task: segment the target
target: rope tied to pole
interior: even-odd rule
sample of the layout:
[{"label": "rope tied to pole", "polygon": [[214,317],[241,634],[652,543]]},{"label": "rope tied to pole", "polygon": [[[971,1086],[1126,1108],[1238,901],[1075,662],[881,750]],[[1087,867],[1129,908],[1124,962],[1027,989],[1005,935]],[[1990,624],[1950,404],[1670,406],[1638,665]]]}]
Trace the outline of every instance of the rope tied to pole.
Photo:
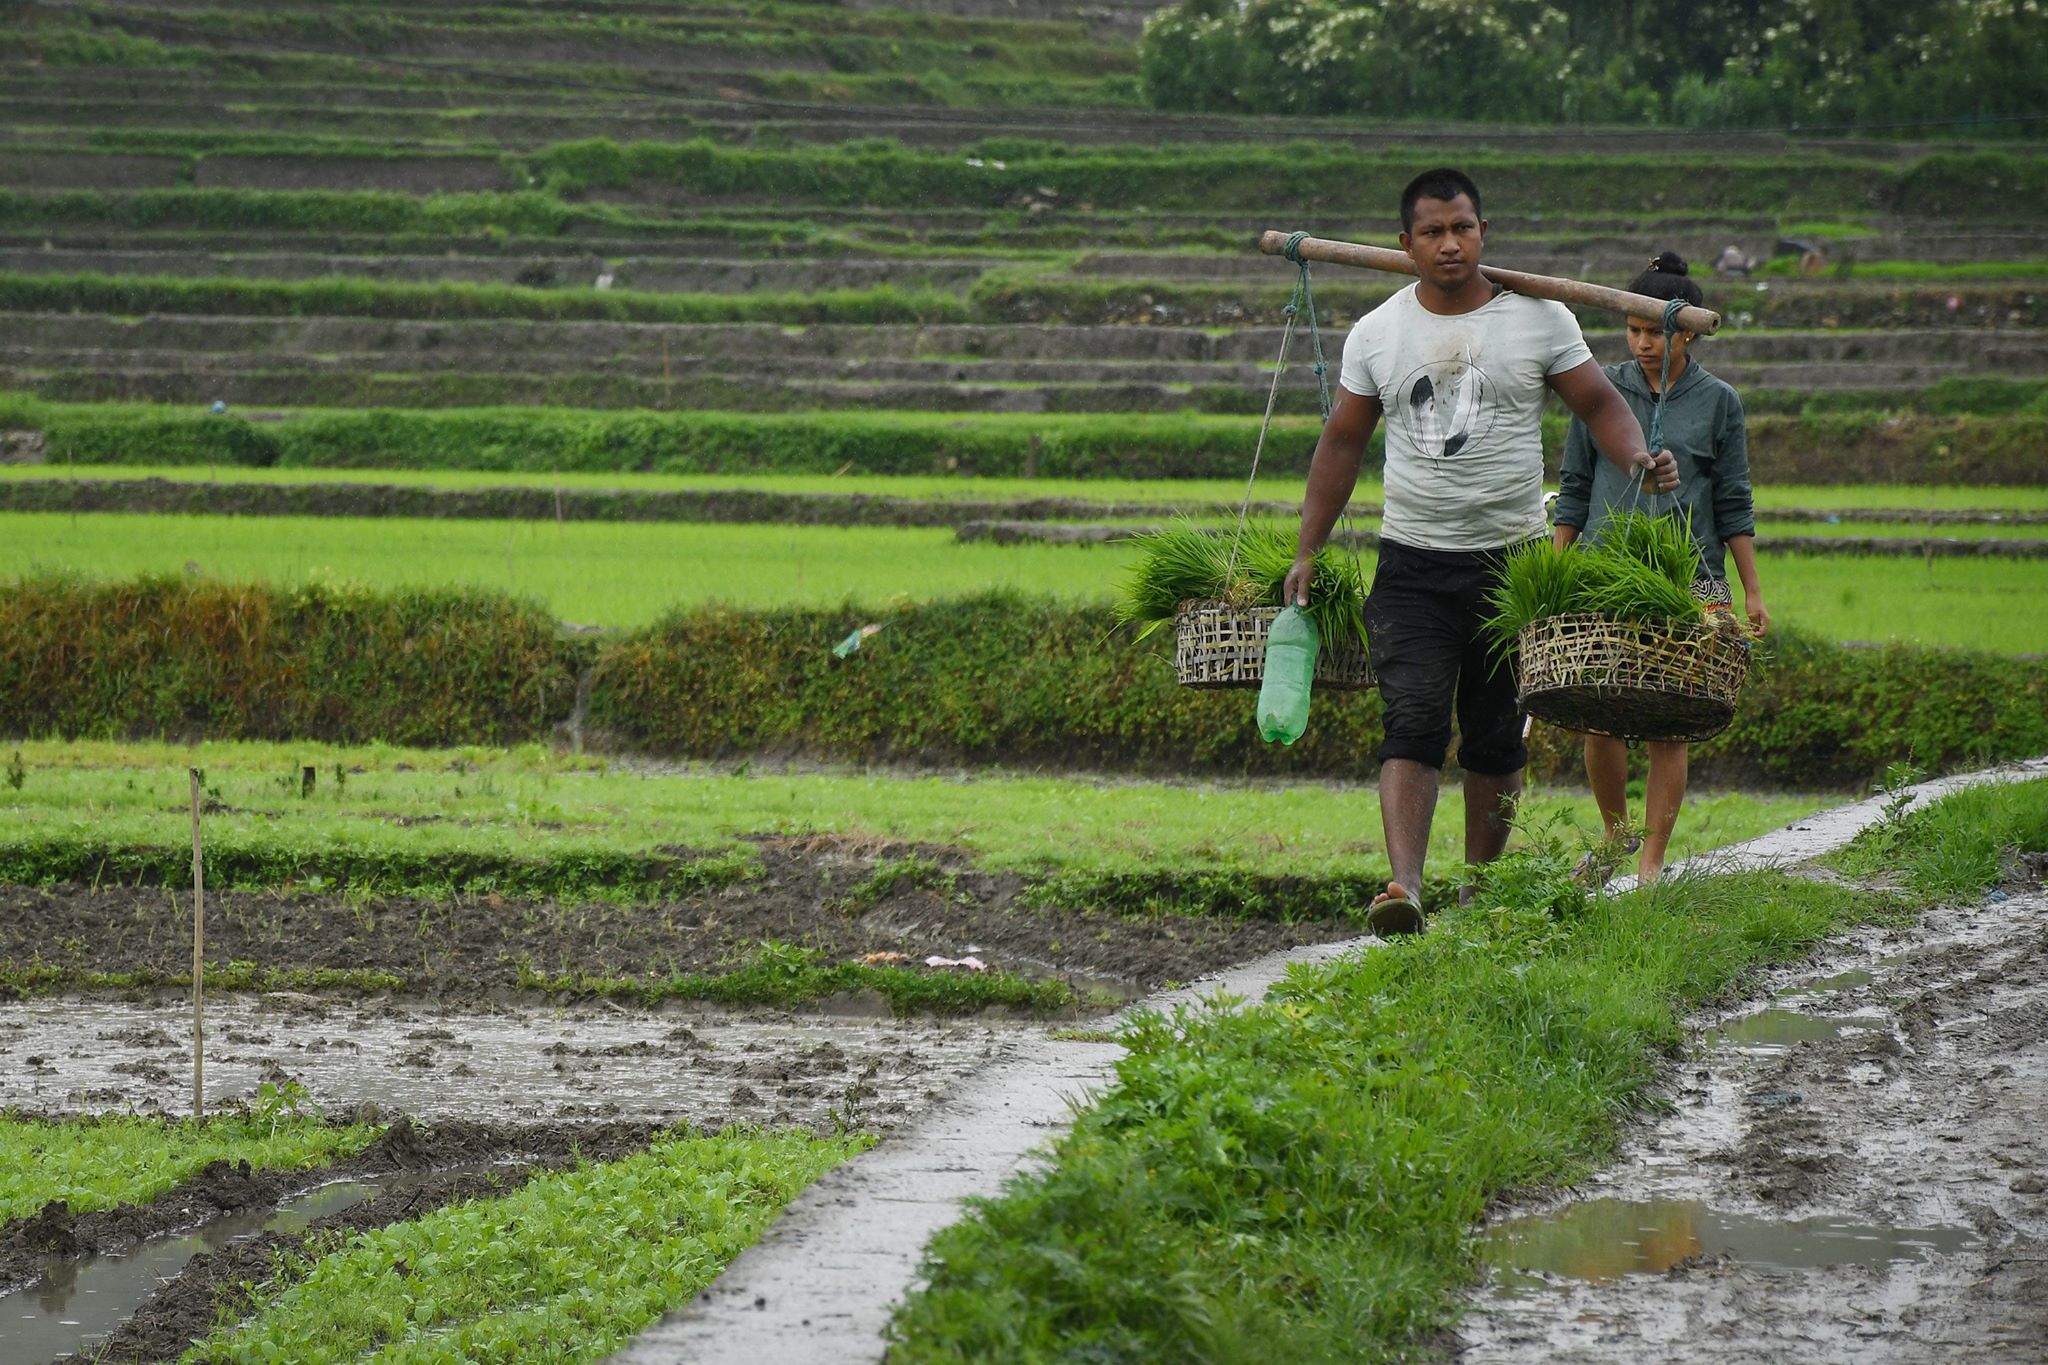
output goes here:
[{"label": "rope tied to pole", "polygon": [[1685,305],[1684,300],[1675,298],[1668,301],[1664,310],[1662,321],[1665,338],[1665,345],[1660,366],[1660,380],[1648,440],[1651,454],[1656,454],[1662,447],[1663,413],[1668,390],[1671,353],[1670,338],[1680,330],[1677,321],[1679,312]]},{"label": "rope tied to pole", "polygon": [[[1648,452],[1653,457],[1663,449],[1663,416],[1669,388],[1671,353],[1670,338],[1680,330],[1677,317],[1686,304],[1682,299],[1675,298],[1666,302],[1662,318],[1665,344],[1660,364],[1660,376],[1647,438]],[[1631,511],[1639,505],[1646,482],[1647,467],[1638,467],[1631,478],[1634,495],[1631,502]],[[1650,496],[1653,501],[1664,494],[1652,492]]]},{"label": "rope tied to pole", "polygon": [[[1309,263],[1299,252],[1300,245],[1312,235],[1306,231],[1292,232],[1281,250],[1285,258],[1297,265],[1298,275],[1294,290],[1282,313],[1286,319],[1271,387],[1232,541],[1225,577],[1227,583],[1233,573],[1254,490],[1260,459],[1271,424],[1281,376],[1285,370],[1287,352],[1300,314],[1306,312],[1312,344],[1313,368],[1318,386],[1321,417],[1326,424],[1333,410],[1327,360],[1322,343],[1311,290]],[[1348,504],[1343,515],[1347,531],[1351,528]],[[1346,537],[1353,540],[1351,549],[1355,561],[1357,557],[1355,537]]]}]

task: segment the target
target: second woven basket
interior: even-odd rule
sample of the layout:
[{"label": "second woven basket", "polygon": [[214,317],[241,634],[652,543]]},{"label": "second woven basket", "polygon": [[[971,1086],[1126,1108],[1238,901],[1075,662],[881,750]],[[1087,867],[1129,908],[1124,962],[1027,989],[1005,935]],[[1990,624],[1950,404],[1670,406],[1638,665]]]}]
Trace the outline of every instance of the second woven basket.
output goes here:
[{"label": "second woven basket", "polygon": [[1572,730],[1636,740],[1696,742],[1711,738],[1729,726],[1750,661],[1749,641],[1738,623],[1724,612],[1720,624],[1627,622],[1596,614],[1559,615],[1535,621],[1521,631],[1518,642],[1519,695],[1523,708],[1538,719]]}]

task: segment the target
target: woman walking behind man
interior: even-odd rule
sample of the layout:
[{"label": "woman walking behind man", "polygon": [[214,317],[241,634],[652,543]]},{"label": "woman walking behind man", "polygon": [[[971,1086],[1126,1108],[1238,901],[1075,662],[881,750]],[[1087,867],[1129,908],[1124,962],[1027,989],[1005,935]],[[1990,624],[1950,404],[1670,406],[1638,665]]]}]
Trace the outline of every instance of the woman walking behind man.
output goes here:
[{"label": "woman walking behind man", "polygon": [[[1663,392],[1662,444],[1677,456],[1680,485],[1670,504],[1642,491],[1614,466],[1598,456],[1583,424],[1574,418],[1568,432],[1555,511],[1555,541],[1564,548],[1583,535],[1596,539],[1608,520],[1638,508],[1685,518],[1701,553],[1701,575],[1693,589],[1710,610],[1733,610],[1723,558],[1732,558],[1742,585],[1745,610],[1753,632],[1761,635],[1770,625],[1756,571],[1753,508],[1743,407],[1735,391],[1687,356],[1693,333],[1667,333],[1660,318],[1628,318],[1627,333],[1633,359],[1604,368],[1646,431]],[[1638,874],[1646,882],[1660,875],[1688,781],[1688,746],[1681,742],[1651,742],[1641,842],[1621,843],[1629,827],[1626,798],[1628,755],[1624,740],[1590,734],[1585,737],[1586,772],[1602,817],[1609,849],[1638,854]],[[1683,258],[1667,250],[1629,285],[1631,292],[1700,306],[1704,299]],[[1580,865],[1581,880],[1604,880],[1613,863],[1591,853]]]}]

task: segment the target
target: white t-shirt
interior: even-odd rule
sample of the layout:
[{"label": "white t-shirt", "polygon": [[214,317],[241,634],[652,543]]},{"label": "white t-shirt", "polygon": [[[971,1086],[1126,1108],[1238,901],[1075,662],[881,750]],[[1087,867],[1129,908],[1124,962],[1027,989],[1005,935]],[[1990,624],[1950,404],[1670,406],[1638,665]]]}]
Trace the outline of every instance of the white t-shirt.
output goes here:
[{"label": "white t-shirt", "polygon": [[1383,537],[1415,548],[1465,551],[1497,548],[1544,534],[1540,416],[1549,377],[1592,359],[1574,315],[1562,304],[1503,291],[1474,312],[1446,317],[1422,308],[1412,284],[1358,320],[1345,342],[1339,379],[1344,388],[1361,396],[1378,396],[1384,409],[1386,455]]}]

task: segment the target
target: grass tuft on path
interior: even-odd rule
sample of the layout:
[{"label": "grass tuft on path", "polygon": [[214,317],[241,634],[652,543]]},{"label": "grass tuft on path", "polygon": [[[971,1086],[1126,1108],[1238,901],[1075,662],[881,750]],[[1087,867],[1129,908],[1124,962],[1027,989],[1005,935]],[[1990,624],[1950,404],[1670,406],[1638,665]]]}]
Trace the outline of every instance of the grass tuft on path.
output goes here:
[{"label": "grass tuft on path", "polygon": [[2014,852],[2048,852],[2048,778],[2016,783],[1990,783],[1970,788],[1910,811],[1894,808],[1887,817],[1829,860],[1847,875],[1863,878],[1892,873],[1909,892],[1928,899],[1971,900],[1999,884],[2006,856]]},{"label": "grass tuft on path", "polygon": [[1515,1189],[1571,1181],[1609,1153],[1668,1052],[1680,1042],[1683,1012],[1732,991],[1756,968],[1795,957],[1843,926],[1890,911],[1871,894],[1765,873],[1715,878],[1680,875],[1644,892],[1587,902],[1568,886],[1569,854],[1555,843],[1504,859],[1473,907],[1443,913],[1424,937],[1292,973],[1263,1003],[1238,1010],[1189,1008],[1130,1027],[1116,1084],[1058,1145],[1050,1168],[1016,1181],[931,1244],[924,1269],[930,1280],[894,1319],[892,1361],[1388,1360],[1448,1324],[1474,1265],[1470,1232],[1490,1200]]}]

